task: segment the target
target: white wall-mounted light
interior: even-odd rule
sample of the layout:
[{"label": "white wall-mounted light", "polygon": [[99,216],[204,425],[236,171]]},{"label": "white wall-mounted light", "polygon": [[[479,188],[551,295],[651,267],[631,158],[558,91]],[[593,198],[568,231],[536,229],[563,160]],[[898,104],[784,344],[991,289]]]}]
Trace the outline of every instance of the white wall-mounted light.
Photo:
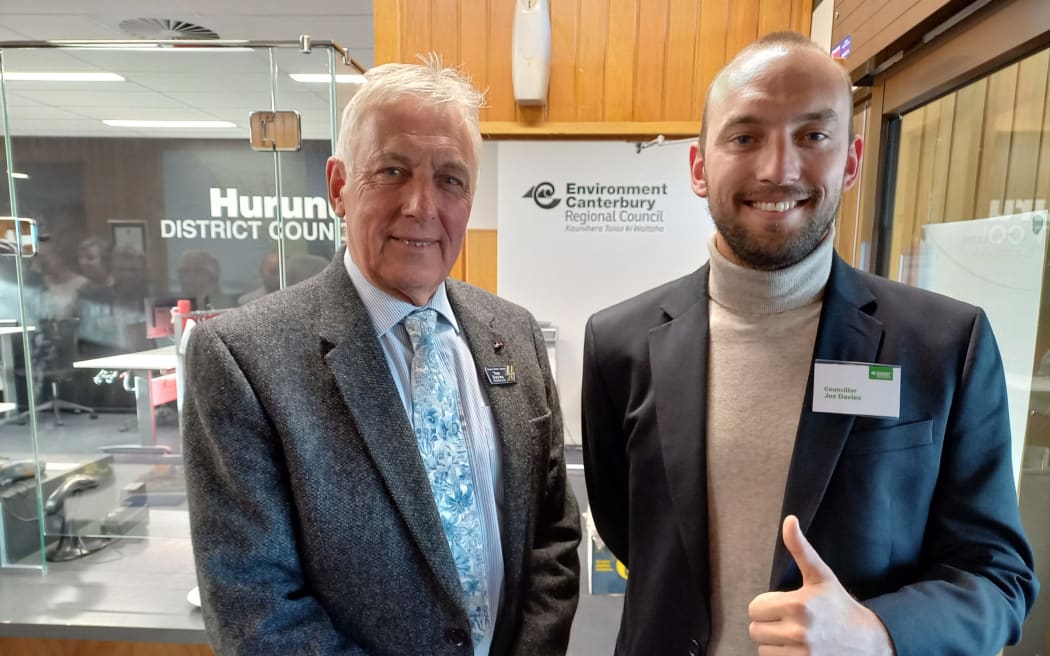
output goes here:
[{"label": "white wall-mounted light", "polygon": [[103,72],[5,72],[0,78],[10,81],[72,82],[121,82],[126,80],[119,74]]},{"label": "white wall-mounted light", "polygon": [[15,179],[27,179],[30,177],[28,174],[20,172],[12,172],[11,177]]},{"label": "white wall-mounted light", "polygon": [[[288,75],[294,80],[298,82],[309,83],[329,83],[333,77],[328,74],[297,74],[293,73]],[[364,83],[365,79],[364,75],[358,74],[337,74],[335,77],[337,83],[346,84],[360,84]]]},{"label": "white wall-mounted light", "polygon": [[546,105],[550,71],[551,49],[551,27],[548,0],[516,0],[513,30],[512,49],[512,81],[515,100],[522,105]]},{"label": "white wall-mounted light", "polygon": [[138,120],[106,119],[102,121],[105,125],[116,127],[143,128],[233,128],[237,127],[235,123],[227,121],[213,120]]}]

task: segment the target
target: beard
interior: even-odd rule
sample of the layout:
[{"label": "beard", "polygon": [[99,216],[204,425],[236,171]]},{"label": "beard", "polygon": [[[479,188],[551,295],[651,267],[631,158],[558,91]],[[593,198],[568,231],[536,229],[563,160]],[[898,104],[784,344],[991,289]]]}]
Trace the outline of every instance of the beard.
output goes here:
[{"label": "beard", "polygon": [[[773,225],[774,229],[762,234],[756,234],[735,217],[732,207],[727,208],[720,202],[709,199],[709,210],[718,231],[736,257],[752,269],[770,271],[786,268],[802,260],[814,250],[827,233],[838,213],[841,202],[841,191],[833,198],[826,198],[814,208],[814,213],[805,224],[793,233],[787,233],[782,225]],[[817,196],[809,195],[811,202]]]}]

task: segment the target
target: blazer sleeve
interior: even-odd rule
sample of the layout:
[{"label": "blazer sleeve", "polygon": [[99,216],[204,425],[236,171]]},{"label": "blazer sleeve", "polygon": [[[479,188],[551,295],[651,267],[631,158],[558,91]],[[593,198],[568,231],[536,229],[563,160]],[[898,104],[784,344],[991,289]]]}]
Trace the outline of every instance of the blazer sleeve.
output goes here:
[{"label": "blazer sleeve", "polygon": [[187,355],[188,383],[183,411],[183,438],[191,532],[206,631],[217,655],[314,654],[357,656],[365,653],[336,630],[324,608],[306,587],[297,552],[290,487],[279,440],[248,380],[222,340],[206,322],[196,327],[190,338]]},{"label": "blazer sleeve", "polygon": [[582,379],[582,430],[583,452],[590,510],[596,529],[617,559],[630,568],[628,529],[629,503],[628,484],[628,466],[624,434],[619,419],[624,415],[614,407],[601,366],[606,360],[600,352],[593,316],[587,323],[585,331]]},{"label": "blazer sleeve", "polygon": [[581,538],[579,508],[567,482],[563,438],[563,423],[559,400],[539,325],[530,317],[536,354],[540,365],[548,407],[552,411],[549,426],[549,454],[544,481],[544,487],[537,512],[531,551],[527,555],[528,564],[527,591],[522,604],[522,617],[514,654],[554,655],[567,653],[571,624],[578,604],[579,590],[579,563],[578,548]]},{"label": "blazer sleeve", "polygon": [[957,391],[947,418],[941,468],[930,514],[920,571],[916,572],[917,582],[890,593],[863,601],[883,620],[895,644],[897,656],[936,654],[993,654],[1019,639],[1023,622],[1039,590],[1033,569],[1033,555],[1021,529],[1012,467],[1010,430],[1003,367],[986,315],[977,310]]}]

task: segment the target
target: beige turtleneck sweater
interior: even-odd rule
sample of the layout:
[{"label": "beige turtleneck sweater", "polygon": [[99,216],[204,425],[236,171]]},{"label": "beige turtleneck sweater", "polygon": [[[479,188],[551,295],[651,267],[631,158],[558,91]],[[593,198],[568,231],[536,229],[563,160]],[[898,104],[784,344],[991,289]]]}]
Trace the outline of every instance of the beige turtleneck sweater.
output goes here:
[{"label": "beige turtleneck sweater", "polygon": [[773,552],[780,522],[784,490],[811,363],[822,300],[832,261],[833,234],[829,234],[808,257],[790,267],[775,271],[758,271],[735,265],[716,250],[714,235],[710,240],[710,331],[707,410],[708,500],[711,579],[711,637],[707,653],[712,656],[735,656],[757,652],[748,634],[748,605],[755,596],[768,590]]}]

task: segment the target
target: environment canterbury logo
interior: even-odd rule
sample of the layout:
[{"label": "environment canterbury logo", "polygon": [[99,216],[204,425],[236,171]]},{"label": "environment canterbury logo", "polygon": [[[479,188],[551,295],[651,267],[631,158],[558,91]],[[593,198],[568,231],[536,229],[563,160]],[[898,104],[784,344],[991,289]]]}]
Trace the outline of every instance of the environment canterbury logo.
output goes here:
[{"label": "environment canterbury logo", "polygon": [[548,181],[542,181],[528,188],[521,198],[530,198],[540,209],[551,210],[561,206],[560,212],[564,214],[564,229],[568,232],[664,232],[664,211],[661,206],[669,194],[667,183],[637,184],[625,185],[596,182],[566,182],[560,196],[558,186]]},{"label": "environment canterbury logo", "polygon": [[544,181],[537,184],[529,188],[522,197],[525,198],[532,198],[538,207],[544,209],[553,209],[561,202],[560,198],[554,196],[555,192],[555,188],[552,183]]}]

